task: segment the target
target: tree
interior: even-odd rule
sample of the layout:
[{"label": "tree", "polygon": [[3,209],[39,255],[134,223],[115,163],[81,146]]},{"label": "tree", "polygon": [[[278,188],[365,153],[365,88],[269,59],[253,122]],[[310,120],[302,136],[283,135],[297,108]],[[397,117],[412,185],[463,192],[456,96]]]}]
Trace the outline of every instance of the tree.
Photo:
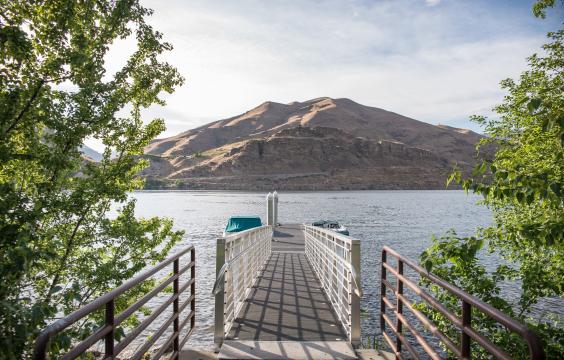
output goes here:
[{"label": "tree", "polygon": [[[18,359],[27,357],[33,340],[40,329],[53,320],[74,310],[124,281],[149,264],[163,259],[167,252],[181,237],[183,233],[172,230],[172,221],[163,218],[136,219],[134,215],[135,202],[127,194],[143,185],[136,175],[147,163],[139,158],[144,146],[164,129],[164,122],[157,118],[144,126],[140,112],[153,104],[165,105],[159,94],[172,91],[184,82],[176,69],[158,57],[173,48],[145,20],[153,11],[140,5],[138,0],[86,0],[28,1],[0,0],[0,280],[0,358]],[[118,39],[135,42],[137,46],[116,74],[107,74],[105,66],[110,46]],[[51,351],[55,353],[95,326],[98,319],[94,317],[52,342]],[[97,163],[84,159],[79,150],[87,138],[98,138],[105,146],[103,159]],[[143,287],[118,300],[117,310],[123,309],[144,291]]]},{"label": "tree", "polygon": [[[421,260],[426,268],[531,327],[541,336],[548,358],[560,358],[564,352],[564,329],[557,314],[546,308],[544,318],[532,318],[531,311],[541,298],[562,297],[564,292],[564,200],[562,189],[564,170],[564,71],[564,30],[547,34],[551,41],[543,46],[544,54],[531,56],[528,60],[530,68],[522,74],[518,80],[505,79],[501,84],[508,93],[503,103],[494,109],[499,118],[474,117],[475,121],[484,125],[487,138],[479,145],[492,144],[496,147],[495,159],[481,162],[469,177],[463,178],[460,172],[454,172],[448,181],[457,181],[465,190],[483,195],[483,204],[493,209],[494,225],[479,231],[474,237],[459,237],[452,232],[439,239],[434,239],[432,245],[422,253]],[[516,358],[524,355],[524,344],[514,336],[509,335],[505,330],[480,315],[473,319],[473,327],[487,332],[494,341],[507,349]],[[497,257],[499,265],[493,272],[488,272],[480,259],[480,253],[485,243],[491,255]],[[520,295],[515,302],[504,299],[501,284],[508,281],[513,282],[514,286],[520,286]],[[452,329],[441,315],[427,308],[427,312],[439,325],[442,330],[453,333]],[[459,307],[452,297],[427,284],[430,290],[454,309]],[[534,5],[534,15],[544,17],[545,8],[554,5],[555,1],[540,1]]]}]

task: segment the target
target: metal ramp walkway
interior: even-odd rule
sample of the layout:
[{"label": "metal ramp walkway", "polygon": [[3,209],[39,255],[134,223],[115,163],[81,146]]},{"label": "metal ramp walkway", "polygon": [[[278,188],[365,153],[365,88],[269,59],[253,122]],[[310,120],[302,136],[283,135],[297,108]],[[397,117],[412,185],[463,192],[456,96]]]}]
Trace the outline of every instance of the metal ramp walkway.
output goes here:
[{"label": "metal ramp walkway", "polygon": [[273,251],[257,281],[227,336],[225,340],[286,341],[346,341],[347,337],[333,309],[305,255],[303,230],[297,225],[278,227],[273,238]]},{"label": "metal ramp walkway", "polygon": [[[352,260],[359,259],[359,254],[351,255],[359,250],[358,241],[333,232],[301,225],[293,224],[265,228],[271,231],[256,229],[218,240],[218,280],[223,280],[222,290],[216,289],[216,343],[220,350],[219,359],[278,359],[286,358],[305,359],[357,359],[352,344],[359,332],[359,298],[355,287],[359,282],[358,278],[353,281],[356,271],[352,270]],[[254,249],[254,254],[245,254]]]}]

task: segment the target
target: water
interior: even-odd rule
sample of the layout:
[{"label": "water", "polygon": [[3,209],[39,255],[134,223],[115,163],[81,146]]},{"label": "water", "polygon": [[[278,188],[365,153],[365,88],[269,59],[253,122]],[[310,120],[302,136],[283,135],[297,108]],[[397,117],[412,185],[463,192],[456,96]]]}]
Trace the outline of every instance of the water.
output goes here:
[{"label": "water", "polygon": [[[279,218],[280,223],[296,223],[311,222],[318,219],[335,219],[348,227],[352,236],[361,240],[362,280],[364,295],[361,306],[369,312],[362,320],[362,335],[379,333],[378,307],[379,303],[380,252],[383,245],[389,245],[404,255],[416,259],[422,250],[428,246],[432,234],[440,235],[452,228],[462,235],[473,234],[478,227],[489,225],[492,219],[490,211],[486,207],[475,205],[479,198],[460,191],[344,191],[340,192],[284,192],[280,193]],[[189,341],[190,346],[211,347],[213,343],[214,299],[211,292],[215,277],[215,239],[220,236],[227,219],[233,215],[260,215],[263,219],[266,207],[264,193],[211,191],[144,191],[132,194],[137,200],[136,214],[143,217],[162,216],[174,219],[175,228],[185,230],[185,236],[172,252],[191,244],[195,245],[197,253],[197,268],[196,329]]]}]

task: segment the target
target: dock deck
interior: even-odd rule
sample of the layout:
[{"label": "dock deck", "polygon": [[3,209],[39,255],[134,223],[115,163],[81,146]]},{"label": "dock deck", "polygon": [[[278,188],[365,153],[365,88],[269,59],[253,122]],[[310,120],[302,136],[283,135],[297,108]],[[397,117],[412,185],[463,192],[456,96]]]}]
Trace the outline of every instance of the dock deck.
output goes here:
[{"label": "dock deck", "polygon": [[347,337],[333,309],[304,253],[304,234],[300,225],[286,225],[277,227],[272,241],[272,254],[239,315],[235,320],[226,340],[283,341],[346,341]]}]

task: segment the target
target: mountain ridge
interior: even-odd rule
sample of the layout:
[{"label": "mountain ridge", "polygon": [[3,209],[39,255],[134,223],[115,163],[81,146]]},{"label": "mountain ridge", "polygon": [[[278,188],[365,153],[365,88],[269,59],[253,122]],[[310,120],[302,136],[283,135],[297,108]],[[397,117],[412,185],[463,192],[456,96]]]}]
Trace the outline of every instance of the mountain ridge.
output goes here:
[{"label": "mountain ridge", "polygon": [[[452,167],[456,166],[466,171],[475,163],[475,146],[482,136],[469,130],[442,125],[432,125],[389,111],[359,104],[349,99],[321,97],[305,101],[285,104],[267,101],[242,114],[209,123],[168,138],[154,140],[144,150],[152,165],[142,173],[153,185],[164,182],[167,186],[193,188],[257,189],[262,186],[278,185],[280,189],[310,189],[306,182],[297,179],[296,175],[324,180],[316,189],[368,188],[444,188],[445,178]],[[386,176],[374,175],[375,168],[389,173],[387,185]],[[348,176],[335,172],[339,170],[347,171]],[[426,165],[434,171],[425,170]],[[420,179],[424,175],[429,179]]]},{"label": "mountain ridge", "polygon": [[[267,101],[240,115],[212,122],[168,138],[154,140],[146,149],[146,153],[154,155],[187,155],[207,150],[249,137],[264,136],[285,128],[299,126],[315,127],[320,126],[337,128],[357,136],[361,136],[377,140],[396,140],[406,144],[441,153],[450,153],[450,157],[460,162],[471,163],[475,144],[482,136],[469,130],[464,133],[458,132],[456,128],[433,125],[403,116],[399,114],[379,108],[361,105],[347,98],[334,99],[326,97],[322,97],[306,101],[284,104]],[[461,157],[452,150],[459,151],[463,147]],[[424,137],[434,137],[429,141]]]}]

